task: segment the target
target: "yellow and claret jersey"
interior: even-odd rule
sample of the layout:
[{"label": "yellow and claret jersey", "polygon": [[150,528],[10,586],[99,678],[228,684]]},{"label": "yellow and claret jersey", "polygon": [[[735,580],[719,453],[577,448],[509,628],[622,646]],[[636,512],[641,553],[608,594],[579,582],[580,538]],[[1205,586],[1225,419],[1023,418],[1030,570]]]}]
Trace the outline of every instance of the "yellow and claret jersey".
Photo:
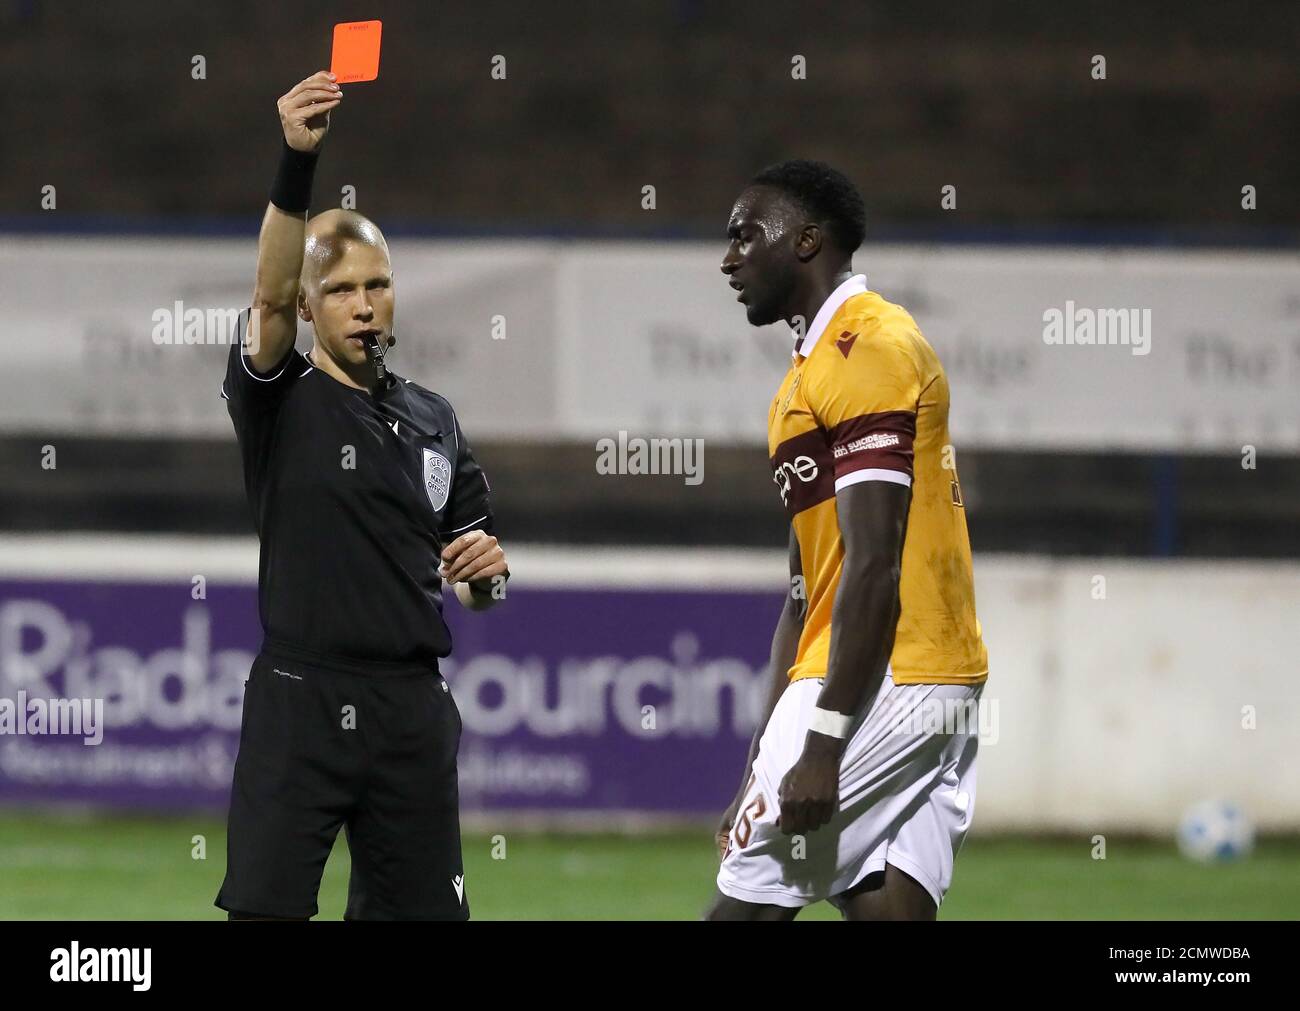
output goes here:
[{"label": "yellow and claret jersey", "polygon": [[905,310],[869,290],[860,274],[836,288],[795,348],[792,365],[770,407],[769,448],[775,481],[792,522],[799,547],[808,608],[790,680],[826,676],[832,628],[832,610],[842,570],[844,549],[837,518],[836,491],[862,481],[888,481],[912,487],[900,576],[900,615],[890,662],[895,683],[980,683],[987,679],[987,656],[976,615],[970,546],[961,493],[948,430],[949,388],[938,357]]}]

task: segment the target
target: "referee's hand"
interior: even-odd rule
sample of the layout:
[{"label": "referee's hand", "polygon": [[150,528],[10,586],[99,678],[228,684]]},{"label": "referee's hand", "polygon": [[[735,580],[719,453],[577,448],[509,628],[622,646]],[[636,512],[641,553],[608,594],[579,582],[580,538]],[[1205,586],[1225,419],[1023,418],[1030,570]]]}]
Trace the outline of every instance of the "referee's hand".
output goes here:
[{"label": "referee's hand", "polygon": [[286,142],[293,149],[303,152],[314,152],[320,145],[329,127],[329,111],[341,103],[342,93],[329,71],[321,70],[296,85],[278,100],[277,104]]},{"label": "referee's hand", "polygon": [[481,583],[495,577],[508,575],[506,556],[497,539],[481,530],[473,530],[459,537],[446,546],[442,553],[442,564],[439,573],[449,583]]}]

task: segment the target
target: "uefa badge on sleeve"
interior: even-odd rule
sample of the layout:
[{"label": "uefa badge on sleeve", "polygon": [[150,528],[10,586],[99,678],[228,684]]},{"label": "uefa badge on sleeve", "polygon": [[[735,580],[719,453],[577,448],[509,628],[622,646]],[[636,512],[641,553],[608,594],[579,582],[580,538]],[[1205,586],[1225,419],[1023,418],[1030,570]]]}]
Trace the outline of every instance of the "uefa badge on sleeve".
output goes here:
[{"label": "uefa badge on sleeve", "polygon": [[434,450],[423,449],[423,475],[425,487],[435,512],[441,511],[447,502],[451,481],[451,465],[447,459]]}]

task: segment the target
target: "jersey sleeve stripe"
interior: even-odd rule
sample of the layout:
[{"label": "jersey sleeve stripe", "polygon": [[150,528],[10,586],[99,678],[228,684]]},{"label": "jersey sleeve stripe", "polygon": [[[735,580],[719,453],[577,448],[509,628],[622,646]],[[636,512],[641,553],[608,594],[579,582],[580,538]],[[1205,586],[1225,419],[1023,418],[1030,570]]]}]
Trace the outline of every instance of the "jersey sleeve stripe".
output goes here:
[{"label": "jersey sleeve stripe", "polygon": [[916,415],[909,411],[890,411],[861,415],[843,422],[832,429],[829,435],[836,480],[862,470],[886,470],[903,474],[910,479],[913,469],[913,444],[915,435]]},{"label": "jersey sleeve stripe", "polygon": [[456,534],[468,530],[487,519],[489,515],[485,514],[470,522],[447,532],[450,534]]},{"label": "jersey sleeve stripe", "polygon": [[836,492],[852,485],[869,481],[884,481],[910,487],[912,482],[910,475],[894,470],[874,468],[857,470],[837,478],[835,482],[835,488]]},{"label": "jersey sleeve stripe", "polygon": [[293,348],[291,345],[279,370],[274,373],[263,376],[259,375],[252,370],[248,363],[248,357],[241,348],[240,360],[247,375],[253,379],[262,382],[272,382],[281,377],[287,368],[292,356]]},{"label": "jersey sleeve stripe", "polygon": [[252,306],[241,311],[237,320],[235,331],[232,335],[232,342],[239,346],[239,357],[243,370],[247,376],[259,382],[270,383],[279,379],[287,369],[294,356],[294,346],[292,340],[279,367],[273,374],[260,375],[252,369],[249,363],[247,351],[247,346],[244,341],[252,319]]}]

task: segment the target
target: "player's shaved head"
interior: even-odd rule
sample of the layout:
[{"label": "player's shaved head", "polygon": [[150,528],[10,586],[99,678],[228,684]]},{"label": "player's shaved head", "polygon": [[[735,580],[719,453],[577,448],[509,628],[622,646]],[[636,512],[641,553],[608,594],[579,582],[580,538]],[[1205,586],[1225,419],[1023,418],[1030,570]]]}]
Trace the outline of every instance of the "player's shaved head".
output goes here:
[{"label": "player's shaved head", "polygon": [[304,255],[301,281],[304,286],[315,283],[339,261],[352,243],[369,246],[383,252],[385,258],[389,257],[388,245],[380,229],[370,220],[356,211],[336,208],[322,212],[306,222]]}]

